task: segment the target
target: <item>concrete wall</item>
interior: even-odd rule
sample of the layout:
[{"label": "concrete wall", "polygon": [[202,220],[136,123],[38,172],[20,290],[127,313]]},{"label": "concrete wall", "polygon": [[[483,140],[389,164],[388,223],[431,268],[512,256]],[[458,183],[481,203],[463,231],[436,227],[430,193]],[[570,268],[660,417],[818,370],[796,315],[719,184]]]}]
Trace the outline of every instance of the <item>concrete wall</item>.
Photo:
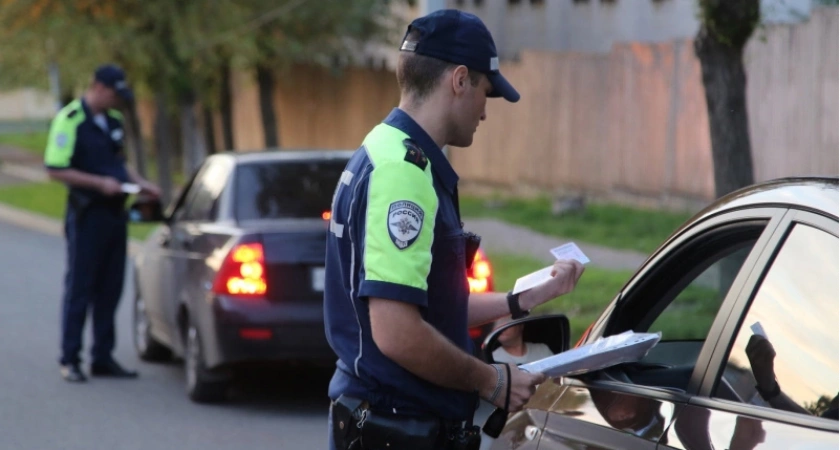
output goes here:
[{"label": "concrete wall", "polygon": [[[498,50],[503,58],[514,58],[524,49],[537,50],[600,52],[608,53],[616,42],[659,42],[694,37],[699,27],[697,16],[697,0],[446,0],[447,7],[460,9],[477,15],[484,21],[493,34]],[[765,24],[798,22],[807,19],[812,7],[811,0],[762,0],[762,12]]]},{"label": "concrete wall", "polygon": [[51,118],[56,112],[56,105],[54,99],[46,92],[34,89],[21,89],[0,94],[0,121],[12,121],[41,120]]},{"label": "concrete wall", "polygon": [[[523,96],[518,105],[492,101],[488,104],[488,120],[480,126],[471,149],[453,149],[450,156],[466,185],[473,189],[528,192],[569,190],[607,198],[662,205],[704,202],[714,197],[712,166],[707,114],[699,64],[689,39],[656,44],[617,44],[607,55],[564,52],[523,51],[519,62],[504,62],[502,70]],[[767,28],[750,43],[745,55],[748,77],[748,106],[757,180],[796,175],[838,175],[838,16],[836,7],[817,10],[809,22],[796,26],[779,25]]]}]

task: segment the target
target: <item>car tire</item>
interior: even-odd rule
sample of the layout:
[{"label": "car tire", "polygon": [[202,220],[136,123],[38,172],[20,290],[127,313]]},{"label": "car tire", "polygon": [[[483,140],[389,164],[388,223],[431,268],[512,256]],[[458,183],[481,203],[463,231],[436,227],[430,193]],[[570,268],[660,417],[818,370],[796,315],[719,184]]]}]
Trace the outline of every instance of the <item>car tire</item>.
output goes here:
[{"label": "car tire", "polygon": [[201,341],[199,333],[196,327],[190,322],[186,335],[185,356],[185,376],[187,396],[196,403],[216,403],[225,400],[229,381],[226,376],[213,373],[207,369],[201,347]]},{"label": "car tire", "polygon": [[133,337],[135,349],[140,359],[150,362],[162,362],[171,360],[172,354],[171,350],[154,338],[151,333],[151,328],[144,301],[138,289],[136,291],[133,312]]}]

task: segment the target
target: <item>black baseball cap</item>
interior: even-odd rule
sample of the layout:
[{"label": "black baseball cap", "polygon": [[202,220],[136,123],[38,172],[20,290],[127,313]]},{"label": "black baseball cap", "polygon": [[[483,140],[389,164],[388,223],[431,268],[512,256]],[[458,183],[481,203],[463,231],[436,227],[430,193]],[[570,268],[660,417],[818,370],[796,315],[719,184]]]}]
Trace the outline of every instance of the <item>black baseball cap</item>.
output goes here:
[{"label": "black baseball cap", "polygon": [[[460,65],[485,74],[493,87],[489,97],[502,97],[511,102],[517,102],[521,96],[499,71],[499,59],[493,39],[489,31],[482,21],[475,15],[455,9],[445,9],[436,11],[416,19],[409,25],[400,48],[401,51],[408,51]],[[419,40],[407,40],[409,34],[413,29],[419,32]]]},{"label": "black baseball cap", "polygon": [[107,64],[99,67],[95,70],[94,78],[106,86],[113,88],[117,93],[121,97],[127,101],[131,101],[135,98],[132,91],[128,86],[124,71],[118,66],[111,64]]}]

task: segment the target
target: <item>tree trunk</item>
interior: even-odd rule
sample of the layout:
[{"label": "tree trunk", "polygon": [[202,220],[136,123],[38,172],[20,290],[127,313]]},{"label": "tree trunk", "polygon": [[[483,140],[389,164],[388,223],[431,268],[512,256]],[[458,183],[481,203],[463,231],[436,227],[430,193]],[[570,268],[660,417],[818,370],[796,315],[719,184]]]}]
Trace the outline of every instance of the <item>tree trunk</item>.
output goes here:
[{"label": "tree trunk", "polygon": [[172,152],[172,142],[171,124],[168,111],[166,105],[166,95],[162,92],[158,92],[156,96],[156,118],[154,127],[156,156],[158,176],[158,184],[162,191],[161,202],[165,205],[170,203],[172,196],[173,183],[172,182],[172,174],[170,166],[170,159]]},{"label": "tree trunk", "polygon": [[126,118],[124,126],[126,131],[126,140],[129,144],[133,155],[134,163],[136,170],[142,177],[147,178],[145,154],[140,124],[136,106],[136,102],[129,102],[125,110],[126,114]]},{"label": "tree trunk", "polygon": [[264,66],[257,66],[257,76],[259,91],[259,99],[262,123],[264,132],[264,142],[266,148],[275,148],[279,147],[278,129],[274,105],[274,88],[275,80],[271,69]]},{"label": "tree trunk", "polygon": [[215,133],[215,128],[213,112],[208,106],[204,105],[202,108],[203,118],[203,125],[206,145],[208,154],[216,153],[217,149]]},{"label": "tree trunk", "polygon": [[223,150],[233,150],[234,146],[232,108],[232,97],[230,85],[230,66],[226,64],[221,68],[220,105],[220,109],[222,121]]},{"label": "tree trunk", "polygon": [[196,97],[193,91],[188,91],[181,94],[179,102],[182,150],[182,170],[185,178],[189,178],[195,170],[199,167],[205,156],[202,135],[199,129],[198,120],[195,109],[196,103]]},{"label": "tree trunk", "polygon": [[702,26],[694,42],[695,51],[701,63],[702,78],[705,91],[712,149],[716,198],[736,190],[754,183],[754,177],[746,94],[746,76],[743,60],[743,50],[760,19],[760,0],[700,0]]}]

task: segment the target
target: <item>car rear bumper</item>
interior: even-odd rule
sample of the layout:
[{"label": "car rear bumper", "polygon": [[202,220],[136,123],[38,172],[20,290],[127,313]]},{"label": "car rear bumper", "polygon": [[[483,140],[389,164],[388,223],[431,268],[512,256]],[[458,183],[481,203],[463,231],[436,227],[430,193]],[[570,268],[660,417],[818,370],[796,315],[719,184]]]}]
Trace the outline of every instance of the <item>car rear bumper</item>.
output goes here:
[{"label": "car rear bumper", "polygon": [[211,317],[203,324],[202,336],[205,361],[209,368],[242,363],[265,363],[299,361],[334,364],[336,357],[327,341],[325,333],[322,302],[273,302],[263,299],[246,300],[219,296],[214,299]]}]

